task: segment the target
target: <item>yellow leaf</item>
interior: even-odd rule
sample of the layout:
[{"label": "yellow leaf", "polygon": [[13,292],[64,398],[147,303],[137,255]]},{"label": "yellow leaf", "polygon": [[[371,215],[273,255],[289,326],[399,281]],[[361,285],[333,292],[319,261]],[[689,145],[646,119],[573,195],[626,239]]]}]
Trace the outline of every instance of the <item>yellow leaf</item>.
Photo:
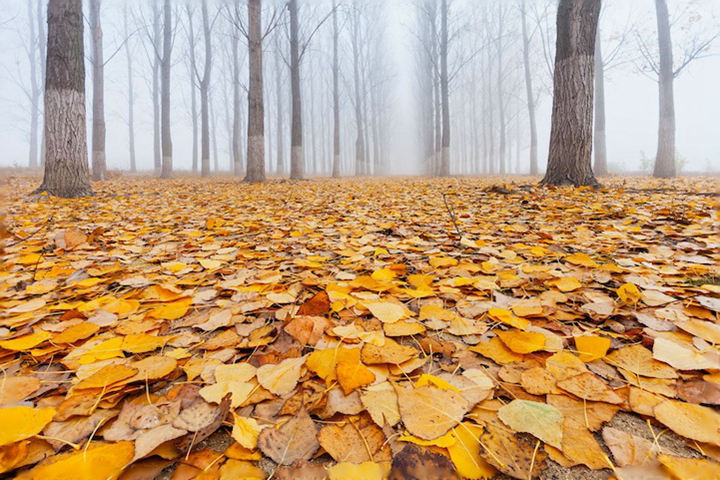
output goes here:
[{"label": "yellow leaf", "polygon": [[684,458],[661,454],[657,457],[659,461],[675,480],[693,480],[716,479],[720,479],[720,463],[709,460],[697,458]]},{"label": "yellow leaf", "polygon": [[577,351],[581,360],[585,362],[589,362],[601,358],[605,356],[611,344],[611,338],[589,335],[588,336],[576,337],[574,339]]},{"label": "yellow leaf", "polygon": [[79,363],[84,365],[94,363],[98,361],[123,356],[122,349],[123,337],[114,337],[99,344],[84,353],[79,359]]},{"label": "yellow leaf", "polygon": [[512,351],[516,353],[523,354],[531,353],[536,351],[543,350],[545,346],[545,336],[538,332],[515,330],[511,330],[507,331],[495,331],[504,344]]},{"label": "yellow leaf", "polygon": [[216,383],[202,388],[199,393],[207,402],[219,404],[225,396],[229,393],[231,394],[231,407],[236,408],[244,402],[256,387],[249,381],[256,375],[256,368],[248,363],[239,363],[235,364],[221,364],[216,367],[214,373]]},{"label": "yellow leaf", "polygon": [[[230,459],[221,466],[219,470],[219,480],[264,480],[266,476],[263,470],[250,462],[232,459]],[[198,475],[196,479],[200,478]]]},{"label": "yellow leaf", "polygon": [[597,268],[598,264],[588,255],[580,252],[577,252],[564,258],[565,261],[574,265],[578,265],[587,267],[592,268]]},{"label": "yellow leaf", "polygon": [[256,450],[258,437],[262,429],[254,418],[244,417],[234,414],[233,414],[235,422],[231,434],[232,438],[244,447],[250,450]]},{"label": "yellow leaf", "polygon": [[432,440],[426,440],[407,433],[399,436],[398,439],[400,441],[412,443],[423,446],[435,446],[443,448],[447,448],[455,444],[457,440],[452,430],[445,434]]},{"label": "yellow leaf", "polygon": [[563,415],[561,411],[555,407],[548,404],[519,399],[518,398],[498,409],[498,416],[501,421],[516,432],[520,432],[529,433],[546,443],[557,448],[562,448],[562,435]]},{"label": "yellow leaf", "polygon": [[115,443],[105,443],[95,442],[86,449],[55,456],[49,462],[40,464],[16,477],[19,480],[116,480],[132,459],[134,454],[134,443],[130,441],[122,441]]},{"label": "yellow leaf", "polygon": [[40,309],[46,305],[45,299],[41,297],[37,297],[25,302],[17,305],[7,310],[7,312],[12,314],[17,313],[26,313],[36,311]]},{"label": "yellow leaf", "polygon": [[143,353],[155,350],[164,346],[168,340],[170,340],[171,336],[156,336],[142,333],[140,334],[131,334],[124,337],[122,345],[122,350],[131,353]]},{"label": "yellow leaf", "polygon": [[339,362],[346,362],[352,364],[360,363],[361,350],[358,348],[351,348],[340,347],[321,350],[316,350],[307,357],[306,365],[308,369],[316,373],[319,377],[328,382],[336,379],[336,367]]},{"label": "yellow leaf", "polygon": [[622,302],[635,304],[639,302],[642,296],[641,293],[636,285],[632,283],[625,283],[615,291]]},{"label": "yellow leaf", "polygon": [[199,262],[202,267],[207,270],[214,270],[222,266],[223,262],[217,260],[209,259],[200,259]]},{"label": "yellow leaf", "polygon": [[266,364],[258,368],[256,373],[259,384],[264,388],[276,395],[284,395],[291,392],[296,386],[301,373],[301,369],[305,362],[305,357],[291,358],[284,360],[278,364]]},{"label": "yellow leaf", "polygon": [[469,348],[469,350],[480,354],[502,365],[510,363],[517,362],[522,360],[522,355],[517,354],[506,347],[499,337],[493,337],[488,341],[479,343],[474,346]]},{"label": "yellow leaf", "polygon": [[364,462],[360,464],[356,464],[347,462],[342,462],[328,468],[327,472],[330,480],[384,480],[385,476],[385,469],[380,464],[373,462]]},{"label": "yellow leaf", "polygon": [[381,281],[385,281],[394,279],[397,276],[393,270],[386,268],[382,268],[375,271],[371,274],[371,278],[375,280]]},{"label": "yellow leaf", "polygon": [[578,289],[582,287],[582,285],[576,278],[572,277],[565,277],[548,282],[549,285],[555,286],[562,292],[570,292]]},{"label": "yellow leaf", "polygon": [[151,311],[150,310],[149,317],[162,320],[175,320],[184,316],[192,303],[192,299],[182,299],[157,307]]},{"label": "yellow leaf", "polygon": [[86,322],[83,322],[72,326],[60,333],[54,336],[51,343],[60,344],[66,344],[75,342],[89,337],[98,331],[100,327],[94,324]]},{"label": "yellow leaf", "polygon": [[123,365],[107,365],[83,380],[76,385],[74,389],[105,388],[123,380],[134,376],[139,371],[135,368],[133,368]]},{"label": "yellow leaf", "polygon": [[493,467],[480,457],[480,438],[483,432],[483,427],[468,422],[464,422],[453,428],[449,433],[456,441],[451,445],[447,447],[450,458],[461,477],[473,480],[486,479],[492,478],[496,472],[495,468]]},{"label": "yellow leaf", "polygon": [[419,387],[427,385],[433,385],[443,390],[452,390],[461,393],[461,391],[457,388],[446,381],[433,375],[427,374],[422,374],[416,382],[415,386]]},{"label": "yellow leaf", "polygon": [[527,329],[531,324],[528,320],[516,316],[510,311],[505,309],[495,308],[490,308],[487,313],[492,320],[506,324],[522,330]]},{"label": "yellow leaf", "polygon": [[394,323],[408,316],[405,306],[396,303],[388,302],[369,302],[364,304],[376,318],[385,323]]},{"label": "yellow leaf", "polygon": [[359,387],[371,384],[375,381],[375,375],[371,370],[361,363],[338,362],[337,367],[337,377],[345,395],[348,395]]},{"label": "yellow leaf", "polygon": [[39,330],[34,333],[15,338],[10,340],[0,341],[0,348],[6,349],[6,350],[21,351],[27,350],[38,345],[52,337],[51,333],[41,330]]},{"label": "yellow leaf", "polygon": [[436,268],[450,267],[458,264],[458,260],[453,258],[447,257],[434,257],[429,260],[430,265]]},{"label": "yellow leaf", "polygon": [[54,408],[35,408],[23,406],[0,408],[0,446],[7,445],[37,435],[53,418],[56,412]]}]

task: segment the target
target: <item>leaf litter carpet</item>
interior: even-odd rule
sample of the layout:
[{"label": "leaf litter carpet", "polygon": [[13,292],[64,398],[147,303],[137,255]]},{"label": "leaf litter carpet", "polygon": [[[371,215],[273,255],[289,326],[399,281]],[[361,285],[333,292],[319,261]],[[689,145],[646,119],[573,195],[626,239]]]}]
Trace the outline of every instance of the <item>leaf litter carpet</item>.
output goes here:
[{"label": "leaf litter carpet", "polygon": [[533,179],[400,179],[287,182],[247,185],[232,181],[122,179],[95,185],[97,196],[80,200],[28,199],[36,180],[12,178],[0,188],[5,206],[0,286],[0,471],[8,478],[35,479],[384,479],[531,478],[720,479],[720,219],[716,180],[606,179],[606,190],[535,188]]}]

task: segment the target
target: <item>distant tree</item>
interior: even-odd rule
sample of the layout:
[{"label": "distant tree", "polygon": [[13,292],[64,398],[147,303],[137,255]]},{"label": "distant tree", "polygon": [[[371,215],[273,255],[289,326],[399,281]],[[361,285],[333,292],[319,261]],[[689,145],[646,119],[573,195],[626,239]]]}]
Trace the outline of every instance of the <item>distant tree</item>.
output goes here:
[{"label": "distant tree", "polygon": [[104,70],[105,62],[103,53],[103,35],[100,16],[101,0],[89,0],[89,24],[91,36],[92,54],[92,80],[93,84],[92,117],[92,153],[91,157],[92,169],[92,176],[94,180],[106,180],[107,174],[105,146],[106,142],[106,131],[104,101]]},{"label": "distant tree", "polygon": [[538,145],[535,106],[535,92],[533,86],[533,77],[530,65],[530,54],[531,34],[528,33],[527,20],[526,0],[521,0],[520,8],[523,45],[523,58],[524,74],[526,90],[527,106],[530,129],[530,175],[538,175],[538,154],[537,156]]},{"label": "distant tree", "polygon": [[338,45],[339,31],[337,15],[337,1],[333,0],[333,65],[332,69],[333,77],[333,149],[332,172],[332,176],[336,178],[340,177],[340,115],[339,92],[339,64]]},{"label": "distant tree", "polygon": [[552,121],[547,172],[541,183],[552,185],[599,185],[593,174],[591,161],[593,120],[593,93],[595,40],[601,4],[601,0],[560,0],[557,15],[557,35],[555,59]]},{"label": "distant tree", "polygon": [[125,43],[124,44],[127,62],[128,92],[128,131],[130,167],[131,172],[136,172],[137,168],[136,161],[135,134],[134,123],[134,94],[133,71],[133,64],[129,36],[128,8],[127,3],[124,5],[123,20]]},{"label": "distant tree", "polygon": [[264,152],[265,141],[264,130],[264,111],[262,45],[263,36],[261,15],[263,10],[261,0],[248,0],[248,31],[249,67],[248,114],[247,168],[245,181],[252,182],[262,182],[266,179]]},{"label": "distant tree", "polygon": [[[715,27],[705,31],[695,25],[701,15],[691,10],[689,5],[684,6],[684,10],[678,17],[671,21],[666,0],[655,0],[657,27],[657,49],[650,48],[645,42],[641,34],[636,34],[640,51],[645,62],[642,70],[651,72],[656,76],[659,86],[659,110],[658,143],[653,175],[662,178],[671,178],[677,175],[675,156],[675,135],[676,131],[674,97],[674,81],[691,62],[708,56],[711,45],[720,35],[720,31]],[[671,26],[679,22],[684,13],[686,18],[686,23],[683,27],[687,36],[681,44],[681,61],[675,65]]]},{"label": "distant tree", "polygon": [[161,178],[171,178],[173,169],[170,111],[171,89],[171,58],[173,38],[173,28],[171,0],[164,0],[163,15],[163,44],[161,62],[161,129],[162,159]]},{"label": "distant tree", "polygon": [[290,179],[303,179],[305,170],[303,154],[302,109],[300,82],[300,47],[299,30],[298,9],[297,0],[288,0],[288,6],[290,21],[290,61],[292,101],[291,128],[291,160]]},{"label": "distant tree", "polygon": [[46,152],[46,158],[43,182],[36,192],[46,192],[52,195],[69,198],[93,195],[88,176],[85,98],[85,79],[82,0],[49,0],[47,13],[48,31],[45,92],[44,97]]}]

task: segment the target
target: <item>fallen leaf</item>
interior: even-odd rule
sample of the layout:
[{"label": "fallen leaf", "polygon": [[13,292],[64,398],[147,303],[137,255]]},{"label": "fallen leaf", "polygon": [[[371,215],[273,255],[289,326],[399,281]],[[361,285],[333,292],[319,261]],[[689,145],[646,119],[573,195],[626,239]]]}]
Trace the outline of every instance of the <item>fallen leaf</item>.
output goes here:
[{"label": "fallen leaf", "polygon": [[299,460],[309,460],[320,446],[317,440],[317,430],[315,424],[305,410],[301,411],[288,421],[277,427],[263,429],[258,438],[258,446],[263,453],[277,463],[283,465],[290,465]]},{"label": "fallen leaf", "polygon": [[548,404],[516,399],[498,410],[498,416],[502,422],[515,431],[520,432],[529,433],[546,443],[557,448],[561,448],[563,414],[556,408]]},{"label": "fallen leaf", "polygon": [[443,390],[431,385],[423,386],[416,388],[406,388],[398,385],[396,387],[399,409],[403,423],[409,432],[423,439],[431,440],[444,434],[461,421],[467,411],[469,406],[466,400],[457,392],[450,390]]},{"label": "fallen leaf", "polygon": [[291,392],[296,386],[306,359],[305,357],[299,357],[297,358],[291,358],[284,360],[278,364],[267,364],[258,368],[256,373],[258,382],[262,387],[277,395],[285,395]]}]

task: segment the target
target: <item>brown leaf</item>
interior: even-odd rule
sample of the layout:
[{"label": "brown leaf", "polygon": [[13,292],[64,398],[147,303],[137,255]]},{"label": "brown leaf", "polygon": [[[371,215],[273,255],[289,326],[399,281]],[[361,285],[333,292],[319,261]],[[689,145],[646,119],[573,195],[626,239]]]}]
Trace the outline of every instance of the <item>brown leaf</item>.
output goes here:
[{"label": "brown leaf", "polygon": [[413,444],[409,444],[403,448],[403,450],[393,458],[391,470],[389,476],[389,480],[418,480],[422,479],[445,480],[459,480],[460,478],[453,464],[446,456]]},{"label": "brown leaf", "polygon": [[317,437],[320,445],[332,458],[338,462],[362,463],[367,461],[378,462],[385,462],[391,460],[390,450],[385,441],[385,436],[382,431],[366,417],[361,417],[355,421],[352,417],[343,425],[329,425],[322,428],[319,432]]},{"label": "brown leaf", "polygon": [[258,446],[263,453],[277,463],[283,465],[290,465],[299,460],[309,460],[318,448],[317,429],[313,421],[304,409],[295,416],[285,423],[275,428],[265,428],[260,434],[258,440]]},{"label": "brown leaf", "polygon": [[428,385],[416,388],[407,388],[397,385],[396,389],[401,417],[404,425],[410,433],[423,439],[432,440],[446,433],[461,421],[469,408],[468,402],[458,393],[452,390],[443,390],[432,385]]}]

